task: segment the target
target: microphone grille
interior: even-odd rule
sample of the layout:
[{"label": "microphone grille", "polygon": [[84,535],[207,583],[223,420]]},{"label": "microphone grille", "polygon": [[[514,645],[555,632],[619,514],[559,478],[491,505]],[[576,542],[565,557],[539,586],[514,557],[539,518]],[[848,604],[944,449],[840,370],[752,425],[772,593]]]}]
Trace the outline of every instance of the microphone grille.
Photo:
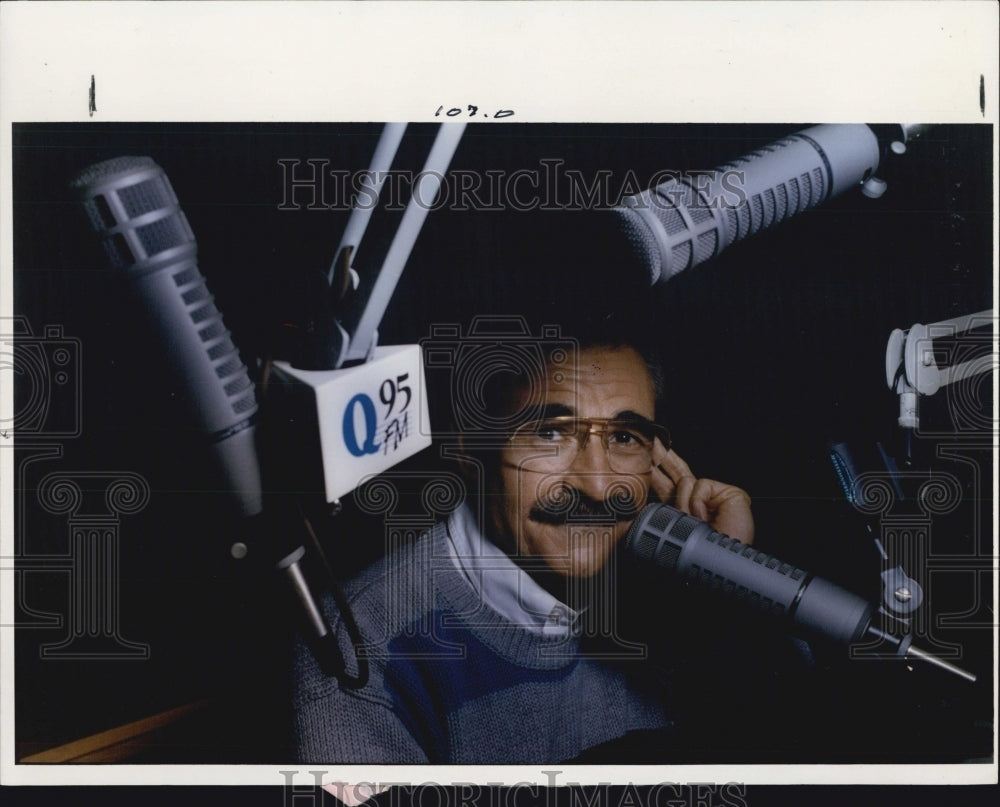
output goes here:
[{"label": "microphone grille", "polygon": [[120,201],[127,215],[131,219],[176,203],[175,196],[164,174],[158,172],[149,178],[135,184],[120,187],[117,192]]},{"label": "microphone grille", "polygon": [[157,168],[156,164],[150,157],[142,156],[121,156],[88,166],[78,173],[70,182],[70,186],[78,190],[84,190],[88,186],[119,174],[132,172],[138,169]]},{"label": "microphone grille", "polygon": [[157,220],[134,230],[142,246],[146,256],[154,256],[180,245],[195,241],[181,214],[178,210],[172,215]]},{"label": "microphone grille", "polygon": [[660,279],[662,272],[661,251],[653,231],[643,219],[638,212],[627,207],[615,207],[612,212],[617,218],[621,232],[625,237],[633,253],[641,264],[648,269],[650,284],[654,284]]},{"label": "microphone grille", "polygon": [[644,531],[639,531],[632,542],[628,544],[636,556],[642,559],[648,560],[653,558],[659,542],[659,538],[651,533]]},{"label": "microphone grille", "polygon": [[76,175],[70,184],[81,196],[84,209],[94,228],[100,235],[111,264],[118,268],[148,267],[150,261],[171,250],[182,247],[195,250],[195,240],[170,183],[161,167],[150,158],[142,156],[122,156],[89,166]]},{"label": "microphone grille", "polygon": [[636,256],[650,270],[650,283],[665,282],[675,275],[711,258],[721,250],[725,242],[722,222],[713,212],[711,200],[690,184],[691,180],[672,179],[651,189],[626,198],[614,210],[618,217],[621,230],[630,243]]}]

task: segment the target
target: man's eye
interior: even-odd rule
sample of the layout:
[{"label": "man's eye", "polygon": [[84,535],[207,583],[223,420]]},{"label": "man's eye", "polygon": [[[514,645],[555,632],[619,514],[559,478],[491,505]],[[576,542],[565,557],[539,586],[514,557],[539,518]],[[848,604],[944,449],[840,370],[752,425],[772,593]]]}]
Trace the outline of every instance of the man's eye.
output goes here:
[{"label": "man's eye", "polygon": [[640,432],[628,429],[618,429],[611,432],[609,436],[610,442],[621,447],[631,447],[638,448],[646,446],[650,441],[643,436]]},{"label": "man's eye", "polygon": [[533,430],[533,434],[540,439],[548,441],[555,441],[564,439],[572,433],[572,426],[565,424],[540,424]]}]

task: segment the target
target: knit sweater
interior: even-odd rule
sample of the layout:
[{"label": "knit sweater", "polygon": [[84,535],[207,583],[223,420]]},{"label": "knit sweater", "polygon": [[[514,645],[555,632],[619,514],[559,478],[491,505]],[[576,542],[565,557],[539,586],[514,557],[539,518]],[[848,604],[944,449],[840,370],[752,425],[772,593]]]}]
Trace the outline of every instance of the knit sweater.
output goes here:
[{"label": "knit sweater", "polygon": [[[614,660],[588,653],[573,634],[551,635],[514,623],[489,607],[450,557],[446,523],[440,523],[416,541],[383,558],[349,584],[347,591],[351,607],[362,634],[371,675],[366,685],[358,689],[341,688],[336,679],[324,674],[306,646],[296,648],[295,747],[300,762],[329,763],[543,764],[571,760],[586,750],[635,730],[671,727],[660,686],[651,678],[649,666],[637,658]],[[352,645],[331,597],[321,603],[347,657]]]}]

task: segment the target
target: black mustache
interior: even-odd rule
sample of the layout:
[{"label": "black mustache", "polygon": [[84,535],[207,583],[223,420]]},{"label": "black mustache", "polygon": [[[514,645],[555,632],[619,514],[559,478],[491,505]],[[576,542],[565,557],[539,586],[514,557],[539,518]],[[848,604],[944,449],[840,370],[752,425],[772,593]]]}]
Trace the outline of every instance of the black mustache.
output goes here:
[{"label": "black mustache", "polygon": [[603,501],[596,500],[585,493],[569,486],[560,486],[535,503],[529,511],[529,519],[542,524],[559,525],[570,523],[600,523],[609,524],[633,519],[641,508],[632,492],[626,487],[615,488]]}]

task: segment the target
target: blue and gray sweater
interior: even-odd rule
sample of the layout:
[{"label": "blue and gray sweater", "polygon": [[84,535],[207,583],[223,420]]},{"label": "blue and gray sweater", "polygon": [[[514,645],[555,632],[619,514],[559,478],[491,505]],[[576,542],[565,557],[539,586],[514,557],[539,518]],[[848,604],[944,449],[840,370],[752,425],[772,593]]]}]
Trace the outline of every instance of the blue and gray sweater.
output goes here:
[{"label": "blue and gray sweater", "polygon": [[[415,542],[382,559],[348,585],[347,594],[363,637],[371,675],[365,687],[353,690],[340,687],[336,679],[325,675],[305,645],[296,648],[295,749],[300,762],[379,764],[542,764],[571,760],[588,749],[636,730],[665,728],[671,725],[661,686],[652,679],[648,665],[637,659],[613,661],[588,655],[572,632],[554,636],[514,623],[489,606],[451,558],[446,523],[441,523]],[[331,599],[323,603],[326,614],[349,658],[350,639]]]}]

